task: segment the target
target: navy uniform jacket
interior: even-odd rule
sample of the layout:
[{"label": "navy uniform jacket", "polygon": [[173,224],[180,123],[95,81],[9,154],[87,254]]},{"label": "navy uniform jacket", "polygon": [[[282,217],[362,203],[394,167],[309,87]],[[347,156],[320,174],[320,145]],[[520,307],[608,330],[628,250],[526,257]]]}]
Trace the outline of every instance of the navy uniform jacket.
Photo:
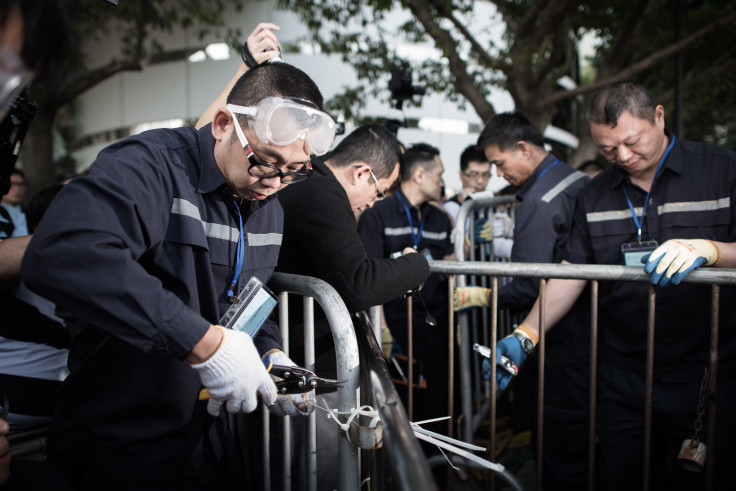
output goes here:
[{"label": "navy uniform jacket", "polygon": [[[562,252],[570,234],[576,195],[590,180],[586,175],[574,169],[553,155],[549,154],[540,163],[515,197],[520,202],[516,209],[514,235],[511,257],[512,262],[543,263],[559,263],[562,259]],[[584,358],[585,350],[589,350],[589,299],[582,295],[574,308],[547,334],[548,363],[570,362],[575,352]],[[499,308],[525,313],[532,307],[539,294],[539,279],[516,277],[499,290],[498,297]]]},{"label": "navy uniform jacket", "polygon": [[[430,252],[433,260],[441,260],[454,250],[450,241],[452,223],[445,211],[429,203],[422,204],[418,210],[411,205],[399,188],[396,193],[384,200],[376,203],[361,214],[358,226],[359,232],[370,257],[387,257],[408,247],[414,246],[412,231],[402,201],[408,206],[412,217],[413,235],[419,234],[421,222],[418,214],[420,210],[424,224],[416,249],[421,253]],[[441,275],[431,275],[424,284],[420,293],[430,312],[440,322],[444,322],[448,308],[446,279]],[[384,313],[392,333],[400,342],[404,339],[407,316],[406,299],[400,298],[384,304]],[[423,325],[426,314],[420,299],[415,296],[413,301],[414,325]],[[415,329],[415,339],[419,340],[421,333],[428,331]]]},{"label": "navy uniform jacket", "polygon": [[[44,217],[25,254],[21,274],[28,286],[78,318],[83,329],[74,335],[69,356],[70,376],[64,381],[55,418],[48,440],[51,448],[111,478],[135,484],[166,483],[183,474],[196,444],[203,436],[207,419],[205,403],[197,401],[201,385],[198,375],[183,358],[202,337],[210,324],[216,324],[229,304],[226,293],[233,276],[239,228],[234,202],[214,159],[214,143],[209,124],[198,132],[192,128],[150,131],[115,144],[101,152],[87,177],[75,179],[61,191]],[[259,202],[242,202],[246,247],[239,288],[253,276],[267,282],[277,261],[283,223],[282,209],[274,198]],[[266,324],[255,340],[260,353],[280,344],[278,326]]]},{"label": "navy uniform jacket", "polygon": [[[651,189],[650,199],[643,222],[642,240],[656,240],[660,245],[670,238],[696,238],[727,242],[736,242],[736,152],[720,147],[677,139]],[[641,217],[646,192],[629,181],[625,173],[616,166],[611,166],[598,176],[579,194],[575,212],[573,230],[563,258],[573,263],[624,265],[621,244],[635,241],[637,229],[623,190],[624,184],[638,217]],[[683,284],[656,289],[655,317],[654,375],[658,380],[678,382],[699,382],[707,365],[710,333],[710,288],[706,286]],[[601,358],[624,369],[644,373],[646,355],[647,283],[600,282],[599,321],[601,336]],[[719,368],[718,377],[733,377],[736,373],[736,330],[729,328],[736,325],[736,292],[733,287],[722,287],[720,302]]]}]

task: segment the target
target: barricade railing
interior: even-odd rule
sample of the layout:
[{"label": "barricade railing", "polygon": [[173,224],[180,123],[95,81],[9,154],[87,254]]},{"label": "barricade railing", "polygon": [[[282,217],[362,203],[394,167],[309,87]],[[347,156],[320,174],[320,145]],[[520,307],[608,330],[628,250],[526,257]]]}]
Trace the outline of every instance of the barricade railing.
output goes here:
[{"label": "barricade railing", "polygon": [[[315,367],[314,326],[314,300],[321,307],[330,326],[335,347],[337,379],[342,382],[337,391],[338,399],[337,410],[341,413],[348,413],[358,408],[358,394],[368,404],[377,410],[380,420],[382,439],[378,450],[361,450],[344,433],[339,436],[338,460],[330,470],[339,469],[339,490],[358,491],[365,482],[370,482],[369,489],[430,490],[437,489],[428,466],[393,384],[367,315],[351,316],[337,292],[326,282],[312,277],[275,273],[268,284],[279,296],[279,323],[282,334],[284,352],[289,356],[289,301],[302,301],[303,311],[304,343],[304,367],[312,371]],[[262,486],[264,490],[271,490],[272,458],[280,458],[280,479],[284,490],[292,490],[291,463],[293,434],[290,418],[271,415],[264,406],[262,412]],[[317,489],[317,458],[316,419],[317,411],[306,417],[307,489],[313,491]],[[279,449],[271,448],[269,429],[270,418],[279,418],[282,429]],[[365,462],[361,477],[361,457]]]},{"label": "barricade railing", "polygon": [[380,337],[376,337],[372,326],[376,313],[375,307],[371,312],[371,318],[365,313],[360,314],[356,320],[356,329],[362,358],[361,391],[361,403],[369,405],[377,409],[382,423],[382,448],[374,451],[362,453],[365,466],[369,469],[370,489],[385,490],[394,489],[410,491],[415,490],[436,490],[437,487],[418,441],[414,436],[402,403],[393,383],[381,350]]},{"label": "barricade railing", "polygon": [[[589,432],[589,488],[594,489],[595,454],[594,449],[598,326],[597,319],[598,281],[648,282],[649,277],[640,266],[622,266],[520,263],[433,261],[429,264],[433,274],[445,274],[457,279],[457,286],[465,285],[465,278],[472,275],[490,278],[493,291],[489,299],[491,326],[488,338],[482,339],[472,336],[469,328],[470,316],[468,312],[458,313],[457,322],[461,370],[462,419],[465,423],[463,438],[470,443],[478,424],[470,423],[481,421],[489,412],[490,420],[490,449],[495,448],[495,408],[497,392],[494,384],[488,384],[489,393],[485,393],[487,405],[482,404],[483,394],[475,391],[476,408],[480,408],[479,413],[473,413],[470,360],[476,366],[480,364],[478,357],[471,358],[471,347],[474,341],[483,342],[494,347],[498,339],[497,310],[497,277],[524,277],[540,279],[540,298],[544,299],[547,280],[553,278],[588,280],[591,285],[591,344]],[[721,285],[736,285],[736,269],[702,268],[693,271],[683,279],[683,283],[710,285],[712,292],[711,312],[710,375],[708,379],[708,429],[709,441],[715,441],[715,409],[716,371],[719,322],[718,315]],[[654,304],[656,297],[654,285],[650,285],[648,295],[649,307],[647,323],[647,345],[644,429],[644,474],[643,489],[649,489],[653,371]],[[542,489],[542,467],[544,392],[545,310],[543,306],[539,311],[540,335],[537,353],[539,359],[537,424],[539,429],[537,444],[537,464],[538,488]],[[714,452],[709,450],[706,469],[708,473],[707,482],[708,489],[712,489],[714,469]],[[454,319],[451,311],[449,325],[454,325]],[[451,290],[455,281],[449,281]],[[495,371],[495,358],[491,363]],[[490,379],[495,379],[493,372]]]}]

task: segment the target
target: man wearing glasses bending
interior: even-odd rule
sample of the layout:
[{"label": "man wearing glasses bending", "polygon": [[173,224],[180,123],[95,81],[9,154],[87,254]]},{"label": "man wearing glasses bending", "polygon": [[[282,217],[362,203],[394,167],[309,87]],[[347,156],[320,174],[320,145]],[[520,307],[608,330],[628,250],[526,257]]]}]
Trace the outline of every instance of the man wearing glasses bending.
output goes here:
[{"label": "man wearing glasses bending", "polygon": [[[74,334],[68,363],[73,374],[63,383],[48,440],[50,458],[56,461],[79,489],[235,489],[242,485],[242,465],[233,453],[223,407],[227,412],[254,411],[260,394],[265,404],[273,405],[277,398],[275,385],[262,363],[260,356],[278,352],[281,340],[277,325],[267,322],[255,338],[217,325],[223,314],[252,276],[266,283],[276,263],[282,238],[283,212],[273,193],[311,175],[310,155],[323,153],[333,145],[335,122],[323,112],[323,98],[317,86],[304,72],[284,63],[260,65],[238,78],[225,103],[216,108],[212,122],[198,130],[190,128],[152,130],[114,144],[101,152],[87,177],[75,179],[60,192],[30,244],[22,266],[22,278],[30,287],[79,320],[80,329]],[[209,401],[198,401],[203,386],[210,391]]]}]

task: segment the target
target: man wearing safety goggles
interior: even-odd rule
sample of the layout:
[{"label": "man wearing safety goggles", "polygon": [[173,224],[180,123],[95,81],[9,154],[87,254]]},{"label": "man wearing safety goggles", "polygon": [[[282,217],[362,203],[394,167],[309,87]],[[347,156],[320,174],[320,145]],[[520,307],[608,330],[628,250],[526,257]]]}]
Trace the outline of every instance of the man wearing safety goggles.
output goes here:
[{"label": "man wearing safety goggles", "polygon": [[[159,129],[145,132],[114,144],[101,152],[87,177],[75,179],[62,190],[29,245],[22,268],[23,280],[33,289],[79,319],[82,329],[74,336],[69,361],[75,373],[64,382],[58,398],[59,408],[48,438],[49,454],[66,469],[79,489],[157,488],[190,489],[241,489],[243,465],[231,454],[225,412],[252,412],[260,399],[267,405],[278,404],[276,388],[260,357],[280,352],[281,335],[276,324],[267,320],[256,337],[217,325],[253,276],[266,284],[279,256],[284,214],[273,194],[283,187],[307,178],[311,174],[310,155],[325,152],[334,137],[334,122],[322,112],[323,97],[307,74],[285,63],[258,65],[236,80],[225,102],[215,108],[212,123],[200,128]],[[209,400],[198,400],[203,387],[209,389]]]}]

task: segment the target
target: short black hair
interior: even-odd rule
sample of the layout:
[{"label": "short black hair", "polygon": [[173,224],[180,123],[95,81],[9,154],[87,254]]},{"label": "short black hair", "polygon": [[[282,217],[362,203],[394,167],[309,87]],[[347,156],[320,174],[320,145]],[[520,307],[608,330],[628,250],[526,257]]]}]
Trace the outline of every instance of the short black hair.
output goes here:
[{"label": "short black hair", "polygon": [[657,105],[650,93],[641,85],[630,82],[620,82],[606,87],[592,95],[587,106],[586,117],[588,123],[604,124],[614,128],[618,124],[618,119],[624,112],[628,111],[636,118],[646,120],[653,124],[655,120],[655,110]]},{"label": "short black hair", "polygon": [[501,151],[505,151],[515,148],[519,141],[524,141],[537,147],[544,150],[544,139],[539,129],[535,126],[523,115],[517,112],[512,113],[508,112],[499,114],[491,118],[486,125],[479,136],[477,146],[483,149],[491,145],[497,146]]},{"label": "short black hair", "polygon": [[303,71],[291,65],[281,62],[271,63],[267,62],[250,69],[238,79],[228,96],[227,102],[239,105],[248,106],[256,105],[260,101],[267,97],[289,97],[301,99],[310,103],[320,110],[324,110],[324,102],[322,94],[313,80]]},{"label": "short black hair", "polygon": [[360,162],[368,164],[377,178],[385,178],[390,176],[396,165],[402,159],[401,148],[395,135],[383,125],[375,124],[367,124],[358,127],[344,138],[340,142],[329,154],[325,156],[324,160],[337,167],[343,167]]},{"label": "short black hair", "polygon": [[403,155],[400,165],[400,181],[404,182],[410,179],[416,167],[421,166],[426,170],[432,170],[437,164],[435,157],[439,155],[439,150],[434,146],[424,143],[417,143],[408,148]]},{"label": "short black hair", "polygon": [[460,170],[463,171],[467,170],[470,162],[475,162],[488,163],[488,160],[484,153],[483,148],[481,148],[476,145],[469,145],[462,153],[460,159]]}]

